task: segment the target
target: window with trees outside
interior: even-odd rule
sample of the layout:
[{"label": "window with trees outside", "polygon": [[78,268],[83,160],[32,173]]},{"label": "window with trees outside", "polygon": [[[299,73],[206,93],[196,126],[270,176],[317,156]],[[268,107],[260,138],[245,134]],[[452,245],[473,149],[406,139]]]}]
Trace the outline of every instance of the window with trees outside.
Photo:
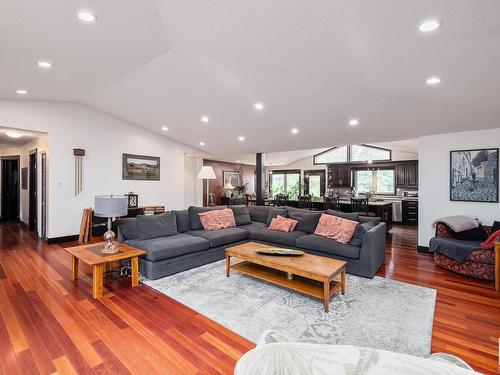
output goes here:
[{"label": "window with trees outside", "polygon": [[344,163],[348,161],[348,146],[343,146],[335,148],[323,152],[314,156],[314,164]]},{"label": "window with trees outside", "polygon": [[270,171],[269,184],[269,189],[270,197],[273,197],[278,194],[282,194],[286,195],[288,199],[293,200],[297,199],[300,194],[300,170],[291,170],[289,171]]},{"label": "window with trees outside", "polygon": [[374,192],[375,194],[388,195],[393,195],[396,193],[395,186],[395,169],[379,169],[377,170],[356,170],[354,175],[355,179],[355,187],[357,192],[360,193]]},{"label": "window with trees outside", "polygon": [[364,145],[351,145],[350,148],[350,161],[356,162],[373,161],[387,161],[391,160],[391,151],[387,149]]},{"label": "window with trees outside", "polygon": [[391,150],[368,145],[345,145],[347,146],[336,147],[317,154],[313,156],[313,164],[331,164],[355,162],[384,161],[389,161],[392,159]]}]

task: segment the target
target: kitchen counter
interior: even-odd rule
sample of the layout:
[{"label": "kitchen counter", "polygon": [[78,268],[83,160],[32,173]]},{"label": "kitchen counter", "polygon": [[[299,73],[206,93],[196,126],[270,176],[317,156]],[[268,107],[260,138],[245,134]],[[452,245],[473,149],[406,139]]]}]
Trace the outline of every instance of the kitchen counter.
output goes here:
[{"label": "kitchen counter", "polygon": [[[368,205],[370,206],[377,207],[381,207],[385,206],[392,205],[392,202],[386,201],[369,201]],[[338,202],[341,204],[346,204],[351,205],[351,201],[349,200],[344,200],[342,199]]]}]

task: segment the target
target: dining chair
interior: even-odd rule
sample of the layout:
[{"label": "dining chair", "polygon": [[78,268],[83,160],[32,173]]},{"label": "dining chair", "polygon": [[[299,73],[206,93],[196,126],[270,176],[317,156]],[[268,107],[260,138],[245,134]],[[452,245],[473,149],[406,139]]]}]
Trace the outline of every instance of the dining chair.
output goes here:
[{"label": "dining chair", "polygon": [[369,202],[368,198],[362,197],[351,197],[351,211],[354,213],[359,213],[360,215],[367,216],[375,216],[375,214],[374,213],[369,211]]},{"label": "dining chair", "polygon": [[312,210],[312,200],[310,195],[304,195],[298,197],[298,208]]},{"label": "dining chair", "polygon": [[340,203],[339,196],[337,195],[333,196],[326,196],[324,199],[324,210],[328,210],[329,209],[337,211],[340,211]]},{"label": "dining chair", "polygon": [[283,194],[276,194],[274,198],[274,205],[280,207],[288,206],[287,205],[288,201],[285,195]]}]

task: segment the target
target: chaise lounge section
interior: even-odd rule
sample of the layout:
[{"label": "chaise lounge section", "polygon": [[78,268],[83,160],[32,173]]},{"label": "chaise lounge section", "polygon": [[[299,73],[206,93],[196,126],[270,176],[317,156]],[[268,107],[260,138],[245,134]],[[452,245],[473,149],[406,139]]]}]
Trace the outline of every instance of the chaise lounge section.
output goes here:
[{"label": "chaise lounge section", "polygon": [[[386,226],[379,218],[367,217],[328,210],[326,213],[369,224],[357,226],[362,229],[359,234],[357,229],[350,244],[344,244],[313,234],[322,212],[314,212],[292,208],[280,208],[265,206],[231,206],[236,222],[236,227],[212,231],[204,231],[198,214],[211,210],[227,208],[226,206],[208,207],[191,207],[186,210],[178,210],[155,216],[139,216],[135,218],[119,219],[118,224],[118,241],[143,250],[147,253],[139,261],[140,272],[149,279],[156,279],[216,261],[225,258],[225,248],[249,241],[259,242],[270,245],[301,249],[312,254],[343,260],[348,263],[347,272],[356,275],[373,278],[385,259]],[[296,228],[290,232],[272,231],[268,227],[272,219],[279,215],[291,218],[298,221]]]}]

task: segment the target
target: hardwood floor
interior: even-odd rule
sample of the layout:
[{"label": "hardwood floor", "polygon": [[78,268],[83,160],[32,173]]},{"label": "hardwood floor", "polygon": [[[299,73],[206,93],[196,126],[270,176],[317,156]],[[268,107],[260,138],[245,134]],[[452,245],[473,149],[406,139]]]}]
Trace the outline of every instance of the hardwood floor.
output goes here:
[{"label": "hardwood floor", "polygon": [[[134,288],[129,287],[130,280],[107,280],[105,297],[99,300],[92,299],[91,269],[81,265],[79,280],[70,282],[70,256],[58,245],[46,245],[29,234],[22,225],[2,223],[0,227],[0,374],[102,373],[125,374],[129,373],[166,374],[190,373],[211,374],[219,373],[230,374],[237,359],[254,345],[250,342],[182,305],[144,285]],[[494,291],[493,284],[457,276],[435,266],[430,255],[416,253],[416,228],[394,226],[388,242],[386,263],[378,275],[416,284],[436,288],[438,293],[434,325],[432,350],[452,353],[460,356],[480,372],[498,373],[498,338],[500,334],[500,293]]]}]

